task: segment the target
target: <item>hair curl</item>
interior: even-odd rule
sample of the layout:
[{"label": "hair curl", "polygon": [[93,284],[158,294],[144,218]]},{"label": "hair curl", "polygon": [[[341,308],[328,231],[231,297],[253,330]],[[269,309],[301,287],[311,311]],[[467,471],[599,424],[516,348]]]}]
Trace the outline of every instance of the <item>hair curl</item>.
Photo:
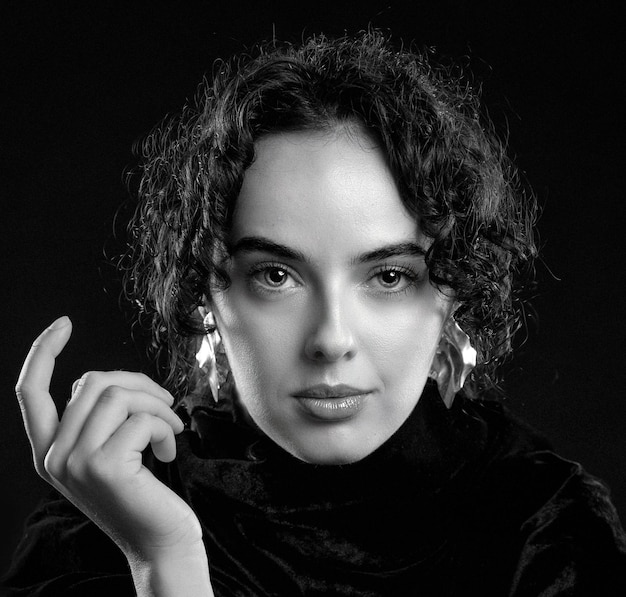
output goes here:
[{"label": "hair curl", "polygon": [[471,395],[494,385],[496,368],[512,350],[512,340],[523,315],[522,291],[527,284],[536,252],[533,236],[536,208],[532,194],[523,192],[516,172],[488,120],[480,115],[478,95],[456,70],[435,64],[431,51],[394,50],[388,38],[376,30],[333,40],[320,34],[297,46],[274,43],[259,47],[255,53],[216,64],[211,81],[204,80],[193,103],[185,107],[181,114],[162,123],[143,142],[139,150],[142,161],[137,210],[130,224],[130,241],[126,264],[126,295],[140,307],[140,317],[152,331],[154,348],[167,356],[167,385],[180,395],[188,391],[199,325],[196,309],[207,293],[210,278],[229,283],[220,268],[216,248],[223,247],[243,178],[255,155],[254,144],[262,136],[281,131],[333,129],[342,124],[356,122],[377,140],[386,154],[405,206],[416,218],[423,232],[433,240],[426,259],[432,284],[451,290],[460,305],[455,316],[477,350],[479,363],[466,384]]}]

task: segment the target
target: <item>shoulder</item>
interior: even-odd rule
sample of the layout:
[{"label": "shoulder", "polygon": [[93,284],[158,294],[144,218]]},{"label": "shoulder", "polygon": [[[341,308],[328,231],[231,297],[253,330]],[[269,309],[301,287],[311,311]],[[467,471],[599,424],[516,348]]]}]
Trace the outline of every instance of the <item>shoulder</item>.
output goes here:
[{"label": "shoulder", "polygon": [[476,490],[483,500],[487,492],[490,496],[489,503],[502,501],[520,511],[525,518],[525,528],[539,527],[556,518],[562,519],[575,511],[579,524],[584,520],[579,517],[585,512],[587,517],[611,523],[621,530],[617,513],[611,501],[609,489],[602,481],[586,471],[580,463],[562,457],[555,452],[546,438],[534,429],[519,419],[499,403],[473,401],[463,406],[466,413],[483,421],[487,430],[484,448],[477,459],[472,465],[471,472],[475,477]]},{"label": "shoulder", "polygon": [[475,513],[480,529],[474,527],[473,532],[481,532],[483,537],[491,537],[503,547],[506,543],[516,559],[511,596],[519,597],[543,594],[566,595],[626,595],[626,538],[608,489],[602,481],[590,474],[578,463],[560,457],[540,434],[517,419],[499,404],[477,402],[465,405],[468,414],[483,421],[488,430],[485,448],[472,470],[467,507]]},{"label": "shoulder", "polygon": [[[565,587],[576,588],[576,595],[626,595],[626,538],[617,513],[610,499],[610,492],[603,482],[586,472],[579,464],[566,461],[551,453],[533,455],[528,471],[539,470],[538,474],[529,473],[522,478],[530,485],[550,488],[541,496],[543,503],[523,523],[520,528],[521,553],[514,579],[515,595],[534,595],[546,590],[556,580]],[[554,482],[549,476],[553,470],[555,474]]]}]

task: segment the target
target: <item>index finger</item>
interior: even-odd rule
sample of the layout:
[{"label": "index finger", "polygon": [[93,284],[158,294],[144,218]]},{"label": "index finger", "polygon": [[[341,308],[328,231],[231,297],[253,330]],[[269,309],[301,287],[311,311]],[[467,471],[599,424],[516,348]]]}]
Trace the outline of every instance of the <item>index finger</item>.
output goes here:
[{"label": "index finger", "polygon": [[16,387],[16,393],[21,409],[25,427],[32,447],[35,464],[38,470],[54,438],[59,421],[56,407],[49,390],[56,358],[66,344],[71,334],[72,327],[69,318],[65,316],[54,321],[34,342],[27,356],[21,371]]}]

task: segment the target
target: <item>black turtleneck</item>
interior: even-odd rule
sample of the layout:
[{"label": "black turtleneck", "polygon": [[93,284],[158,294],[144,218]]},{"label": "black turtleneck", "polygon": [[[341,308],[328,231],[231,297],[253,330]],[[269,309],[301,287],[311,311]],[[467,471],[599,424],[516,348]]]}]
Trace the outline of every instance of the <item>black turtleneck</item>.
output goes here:
[{"label": "black turtleneck", "polygon": [[[429,384],[411,415],[389,440],[362,461],[346,465],[315,465],[302,462],[285,451],[230,410],[190,404],[189,429],[178,438],[178,457],[173,465],[158,465],[155,472],[190,503],[202,523],[215,596],[406,596],[482,595],[526,597],[544,595],[626,595],[626,540],[605,487],[576,464],[557,457],[542,438],[510,417],[499,404],[458,398],[449,411]],[[48,502],[33,518],[6,584],[13,587],[35,586],[33,595],[66,595],[133,594],[124,559],[101,533],[63,501]],[[46,560],[44,554],[52,542],[64,552]],[[90,555],[81,552],[89,542]]]}]

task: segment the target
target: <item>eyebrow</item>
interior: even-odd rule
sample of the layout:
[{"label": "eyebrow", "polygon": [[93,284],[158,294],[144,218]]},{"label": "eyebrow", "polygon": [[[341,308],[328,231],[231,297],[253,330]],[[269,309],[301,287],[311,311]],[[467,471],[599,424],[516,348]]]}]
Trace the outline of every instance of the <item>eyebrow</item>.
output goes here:
[{"label": "eyebrow", "polygon": [[413,256],[418,256],[422,257],[426,255],[427,250],[419,244],[414,242],[402,242],[404,243],[392,244],[384,246],[359,256],[357,261],[360,263],[364,263],[383,260],[390,257],[397,256],[404,256],[408,255]]},{"label": "eyebrow", "polygon": [[271,253],[286,259],[305,262],[308,261],[305,255],[301,252],[281,244],[269,240],[262,237],[244,237],[228,248],[228,252],[232,257],[239,253],[264,252]]},{"label": "eyebrow", "polygon": [[[288,246],[278,243],[262,237],[243,237],[227,249],[231,257],[241,253],[266,252],[287,259],[304,262],[309,261],[305,254]],[[427,251],[424,247],[417,243],[413,242],[403,242],[399,243],[386,245],[360,255],[354,261],[358,263],[365,263],[383,260],[395,256],[418,256],[422,257],[426,255]]]}]

